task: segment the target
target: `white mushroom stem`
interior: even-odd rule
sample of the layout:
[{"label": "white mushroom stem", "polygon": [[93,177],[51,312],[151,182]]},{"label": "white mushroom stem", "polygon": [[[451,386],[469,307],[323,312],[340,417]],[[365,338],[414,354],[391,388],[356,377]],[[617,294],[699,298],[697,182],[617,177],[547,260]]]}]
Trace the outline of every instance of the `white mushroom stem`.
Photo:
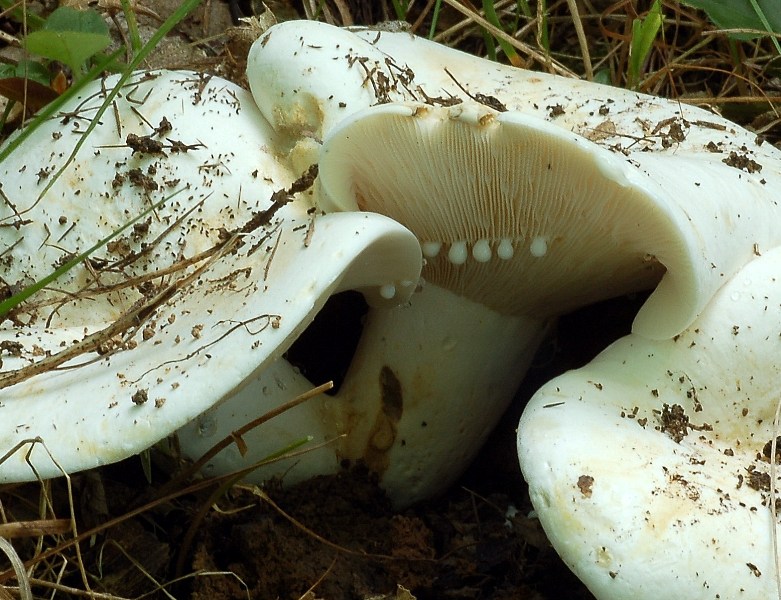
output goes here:
[{"label": "white mushroom stem", "polygon": [[691,326],[673,339],[653,342],[635,333],[616,342],[586,366],[553,379],[535,394],[526,408],[518,428],[518,452],[533,504],[547,535],[562,558],[600,600],[678,598],[772,598],[778,594],[778,576],[773,536],[777,523],[772,516],[773,493],[781,484],[781,465],[770,466],[770,444],[781,432],[775,420],[781,383],[778,363],[781,341],[781,247],[758,256],[726,284]]},{"label": "white mushroom stem", "polygon": [[[338,426],[326,413],[327,396],[319,395],[268,420],[243,437],[252,461],[256,462],[277,454],[292,445],[305,442],[299,449],[307,454],[282,459],[258,468],[252,475],[253,480],[262,481],[275,475],[283,477],[286,484],[292,484],[319,475],[334,473],[339,470],[338,454],[333,450],[338,444]],[[222,404],[205,412],[179,430],[177,435],[185,455],[197,460],[225,438],[260,416],[268,413],[312,390],[312,384],[284,359],[279,358],[267,366]],[[235,472],[248,466],[249,461],[243,453],[245,448],[234,442],[203,467],[203,473],[208,476]],[[312,449],[312,443],[325,444],[324,448]]]},{"label": "white mushroom stem", "polygon": [[[95,82],[53,119],[40,126],[0,167],[3,200],[0,204],[0,293],[2,298],[50,274],[62,262],[86,250],[156,204],[157,208],[8,314],[0,326],[0,456],[17,447],[17,452],[0,463],[0,481],[35,480],[119,460],[149,447],[221,400],[237,393],[285,351],[335,291],[360,288],[374,305],[392,305],[406,300],[419,276],[421,255],[417,240],[408,230],[384,216],[363,214],[315,215],[309,197],[312,172],[300,178],[275,154],[276,135],[259,113],[249,93],[222,79],[184,72],[136,73],[90,136],[84,139],[84,128],[117,78]],[[41,438],[48,451],[35,442],[28,461],[29,439]],[[68,159],[77,140],[85,142],[72,161]],[[290,442],[279,439],[275,449]]]},{"label": "white mushroom stem", "polygon": [[381,475],[382,484],[398,504],[409,504],[447,488],[472,459],[503,413],[521,381],[545,331],[545,322],[520,316],[507,316],[434,285],[425,285],[411,297],[410,304],[387,310],[370,310],[353,363],[337,396],[328,400],[328,406],[347,434],[339,450],[342,457],[363,459],[370,468]]}]

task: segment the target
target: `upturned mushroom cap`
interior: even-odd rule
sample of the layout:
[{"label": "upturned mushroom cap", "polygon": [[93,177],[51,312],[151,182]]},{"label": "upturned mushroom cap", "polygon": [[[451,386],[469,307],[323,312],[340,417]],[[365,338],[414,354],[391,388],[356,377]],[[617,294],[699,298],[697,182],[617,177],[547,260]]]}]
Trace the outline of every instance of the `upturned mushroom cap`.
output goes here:
[{"label": "upturned mushroom cap", "polygon": [[[51,273],[62,262],[86,250],[145,211],[149,214],[5,316],[0,328],[0,451],[4,454],[25,440],[40,437],[61,467],[69,472],[117,460],[146,448],[240,388],[285,350],[334,291],[361,288],[376,305],[403,301],[419,277],[420,250],[415,238],[403,227],[380,215],[314,215],[306,193],[313,174],[299,179],[274,153],[275,135],[245,91],[221,79],[180,72],[136,74],[69,163],[69,155],[116,78],[96,82],[59,115],[39,128],[0,167],[2,198],[0,205],[0,280],[3,299]],[[35,478],[22,448],[0,465],[0,482]],[[41,447],[34,448],[31,461],[42,478],[62,473]]]},{"label": "upturned mushroom cap", "polygon": [[326,210],[362,210],[382,213],[406,225],[420,240],[427,263],[422,274],[427,280],[505,314],[545,318],[605,298],[659,284],[635,320],[634,330],[656,339],[675,335],[693,320],[720,286],[759,250],[781,242],[781,231],[772,226],[781,216],[773,191],[781,188],[781,153],[777,153],[761,173],[749,173],[723,163],[718,155],[706,153],[672,155],[648,152],[627,157],[540,119],[512,111],[499,113],[479,104],[466,102],[447,108],[408,103],[376,106],[346,119],[327,136],[322,149],[318,182],[320,206]]},{"label": "upturned mushroom cap", "polygon": [[[705,237],[689,249],[703,252],[696,259],[698,273],[687,281],[697,287],[696,298],[682,286],[673,287],[674,279],[683,284],[683,273],[670,273],[634,323],[637,331],[658,337],[673,335],[689,324],[718,287],[754,256],[754,244],[765,249],[778,243],[780,234],[769,225],[776,219],[773,190],[779,187],[781,153],[757,136],[710,112],[676,102],[602,85],[512,68],[480,59],[409,34],[367,30],[354,33],[323,24],[294,21],[273,26],[253,45],[247,73],[259,104],[277,132],[283,134],[291,156],[315,156],[319,139],[358,111],[372,105],[413,101],[434,108],[465,103],[478,104],[486,115],[493,109],[533,117],[563,131],[569,141],[576,139],[590,152],[598,147],[614,155],[614,173],[601,173],[617,186],[646,187],[645,195],[658,196],[660,188],[678,208],[679,216],[694,223],[695,237]],[[683,296],[685,305],[660,329],[658,316],[678,301]],[[721,233],[730,231],[722,250],[722,240],[708,232],[714,222]],[[547,241],[541,238],[534,246],[536,252],[546,251]],[[739,210],[733,199],[745,198],[749,204]],[[429,240],[428,250],[433,252],[439,240]],[[458,257],[464,255],[459,244],[453,252]],[[648,250],[650,260],[663,256]],[[486,255],[481,244],[477,256]],[[674,265],[661,261],[670,271]]]},{"label": "upturned mushroom cap", "polygon": [[[253,44],[247,59],[247,77],[252,93],[261,112],[271,125],[289,144],[307,138],[319,139],[341,119],[362,109],[377,103],[377,94],[383,92],[373,86],[370,75],[385,64],[385,55],[370,44],[346,30],[314,21],[301,20],[281,23],[270,28]],[[409,99],[396,94],[388,99],[399,100]]]},{"label": "upturned mushroom cap", "polygon": [[526,408],[518,428],[518,453],[534,507],[548,536],[561,557],[599,599],[718,598],[772,598],[779,592],[772,532],[772,484],[778,489],[781,465],[770,466],[771,441],[780,434],[776,419],[781,381],[777,362],[781,346],[781,247],[758,256],[726,284],[691,326],[673,339],[655,342],[634,334],[617,341],[586,366],[553,379],[535,394]]}]

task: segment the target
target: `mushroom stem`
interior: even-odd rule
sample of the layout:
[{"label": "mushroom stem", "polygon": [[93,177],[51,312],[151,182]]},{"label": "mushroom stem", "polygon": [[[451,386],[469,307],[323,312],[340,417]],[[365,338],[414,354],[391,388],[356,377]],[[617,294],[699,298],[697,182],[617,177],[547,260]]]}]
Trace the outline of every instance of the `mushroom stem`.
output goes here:
[{"label": "mushroom stem", "polygon": [[426,284],[411,297],[409,304],[386,310],[370,310],[356,354],[337,397],[327,402],[347,435],[340,449],[343,458],[364,459],[370,468],[380,474],[383,485],[397,504],[409,504],[446,489],[472,459],[509,404],[546,330],[545,321],[525,317],[504,315],[436,285]]},{"label": "mushroom stem", "polygon": [[[547,328],[545,322],[525,317],[507,316],[434,285],[424,284],[405,305],[393,308],[376,308],[369,312],[355,357],[337,396],[320,395],[243,435],[242,452],[237,443],[219,453],[205,468],[207,475],[233,472],[273,454],[287,444],[308,436],[316,443],[334,443],[312,453],[257,469],[248,479],[259,482],[282,473],[287,484],[338,470],[342,459],[361,460],[381,476],[381,483],[398,506],[408,505],[447,488],[473,458],[511,400]],[[195,458],[243,425],[311,388],[312,384],[284,359],[278,359],[238,392],[178,432],[186,454]]]},{"label": "mushroom stem", "polygon": [[[178,431],[179,438],[187,455],[195,459],[205,454],[216,444],[251,421],[287,403],[312,389],[313,384],[284,359],[279,358],[255,377],[249,379],[247,384],[223,404],[210,409]],[[274,455],[290,445],[305,441],[327,442],[336,438],[336,432],[331,422],[322,419],[326,396],[321,394],[272,418],[242,436],[242,441],[238,441],[223,450],[204,466],[203,471],[206,475],[230,473]],[[292,484],[318,475],[336,472],[339,467],[335,452],[326,448],[307,453],[305,457],[286,458],[256,469],[252,478],[259,481],[284,473],[285,483]]]}]

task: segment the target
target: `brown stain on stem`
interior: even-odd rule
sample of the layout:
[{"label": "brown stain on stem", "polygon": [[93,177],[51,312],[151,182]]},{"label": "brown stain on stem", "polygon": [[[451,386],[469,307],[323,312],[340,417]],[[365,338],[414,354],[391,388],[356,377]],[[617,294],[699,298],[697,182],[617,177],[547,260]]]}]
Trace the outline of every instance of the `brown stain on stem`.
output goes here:
[{"label": "brown stain on stem", "polygon": [[391,368],[386,365],[382,367],[379,376],[381,399],[381,408],[370,431],[366,447],[363,454],[365,463],[372,470],[382,475],[389,465],[389,452],[393,446],[397,435],[397,425],[403,414],[403,395],[400,381]]}]

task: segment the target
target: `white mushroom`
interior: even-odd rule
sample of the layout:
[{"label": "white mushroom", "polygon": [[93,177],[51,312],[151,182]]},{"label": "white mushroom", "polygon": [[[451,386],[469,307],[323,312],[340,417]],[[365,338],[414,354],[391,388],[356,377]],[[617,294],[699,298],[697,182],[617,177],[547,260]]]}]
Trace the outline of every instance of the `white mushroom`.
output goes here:
[{"label": "white mushroom", "polygon": [[[348,118],[334,128],[323,143],[316,197],[325,211],[376,211],[407,225],[419,239],[426,262],[423,285],[407,307],[370,311],[356,357],[338,396],[324,405],[347,436],[339,451],[342,457],[361,458],[382,475],[382,482],[398,503],[407,503],[441,490],[461,472],[506,406],[522,376],[549,319],[578,306],[631,291],[658,286],[639,314],[635,327],[654,337],[673,336],[690,322],[729,274],[739,269],[743,255],[780,238],[765,225],[777,218],[779,211],[759,177],[731,167],[707,154],[664,158],[646,152],[634,161],[542,120],[515,112],[498,113],[472,101],[447,108],[397,103],[380,105]],[[780,179],[772,163],[767,175],[776,185]],[[680,198],[681,189],[697,190],[699,195]],[[664,178],[651,177],[646,171],[666,173]],[[731,203],[740,194],[740,208]]]},{"label": "white mushroom", "polygon": [[[366,427],[377,427],[370,415],[380,413],[372,405],[384,397],[382,373],[392,373],[406,412],[392,424],[394,446],[385,450],[377,467],[390,489],[420,488],[420,496],[439,489],[459,473],[508,403],[538,343],[546,320],[584,304],[659,284],[637,317],[635,328],[657,338],[675,334],[690,321],[723,282],[723,273],[737,268],[735,254],[759,238],[781,241],[765,224],[779,219],[779,209],[762,184],[718,161],[681,157],[669,166],[649,153],[650,171],[666,174],[658,181],[620,155],[538,119],[514,112],[497,113],[472,102],[449,108],[394,104],[371,108],[343,122],[326,138],[320,162],[319,195],[326,210],[365,210],[388,215],[409,227],[420,240],[426,260],[423,290],[412,297],[409,306],[370,313],[364,339],[340,395]],[[370,444],[358,448],[354,429],[347,456],[375,455]],[[695,200],[679,198],[681,188],[702,190]],[[414,454],[417,443],[426,448],[423,458]],[[740,207],[729,206],[740,193]],[[781,175],[768,173],[779,186]]]},{"label": "white mushroom", "polygon": [[[566,563],[599,599],[650,599],[774,598],[779,594],[776,548],[773,537],[778,525],[771,506],[778,501],[781,443],[778,416],[781,380],[778,358],[781,348],[781,248],[776,248],[752,260],[717,293],[705,310],[686,330],[672,339],[653,341],[634,333],[614,343],[589,364],[549,381],[528,403],[518,429],[518,453],[534,507],[551,542]],[[770,465],[774,438],[777,459]]]},{"label": "white mushroom", "polygon": [[[604,175],[617,181],[625,177],[631,186],[640,178],[650,195],[664,195],[680,207],[681,217],[694,221],[706,255],[697,259],[692,269],[699,269],[696,299],[689,290],[680,300],[683,306],[661,326],[655,315],[664,296],[668,305],[680,302],[668,276],[635,322],[635,330],[658,338],[676,334],[691,322],[716,290],[753,256],[755,246],[766,248],[776,244],[779,236],[774,229],[776,174],[781,171],[781,153],[754,134],[710,112],[676,102],[603,85],[518,69],[484,60],[406,33],[368,30],[353,32],[316,22],[292,21],[275,25],[260,37],[250,52],[247,76],[259,107],[280,136],[294,161],[312,162],[320,140],[347,117],[373,105],[409,101],[435,106],[477,103],[500,112],[506,109],[537,118],[580,138],[579,143],[608,150],[621,159],[613,162],[616,173]],[[547,239],[530,240],[530,251],[546,253]],[[434,252],[436,240],[422,240],[431,243],[423,251]],[[734,198],[744,198],[738,211]],[[462,247],[453,248],[456,260]],[[485,248],[477,246],[478,257]]]},{"label": "white mushroom", "polygon": [[[180,72],[136,73],[86,140],[83,132],[117,78],[96,82],[53,119],[43,124],[0,167],[0,300],[49,275],[59,265],[80,254],[142,214],[142,218],[8,314],[0,325],[0,453],[4,454],[30,439],[42,439],[59,466],[37,445],[31,453],[32,471],[23,447],[0,464],[0,482],[52,476],[117,460],[150,446],[219,401],[239,391],[288,347],[332,293],[345,289],[362,289],[374,305],[402,301],[417,279],[421,262],[418,242],[407,230],[384,216],[354,214],[315,216],[308,196],[314,170],[300,178],[275,156],[276,136],[245,91],[216,77]],[[396,299],[382,293],[390,286],[398,293]],[[84,143],[71,160],[76,141]]]},{"label": "white mushroom", "polygon": [[[595,300],[660,284],[635,320],[634,330],[658,339],[674,335],[690,324],[716,291],[760,249],[779,243],[781,236],[770,227],[779,214],[771,191],[779,185],[779,154],[750,133],[700,109],[616,89],[502,67],[402,34],[375,32],[352,33],[318,23],[290,22],[273,27],[253,45],[247,72],[256,102],[277,132],[292,164],[308,164],[320,155],[319,206],[327,211],[360,209],[383,213],[409,227],[418,237],[427,262],[424,285],[407,308],[371,312],[355,359],[340,395],[324,404],[325,415],[347,434],[338,456],[365,459],[378,473],[396,501],[403,504],[438,491],[458,475],[507,404],[550,317]],[[233,401],[216,410],[237,419],[257,416]],[[226,464],[236,467],[236,451]],[[251,452],[245,461],[263,457]]]},{"label": "white mushroom", "polygon": [[[346,30],[314,21],[302,20],[278,24],[268,29],[252,46],[247,61],[247,79],[260,111],[279,135],[284,149],[289,152],[294,164],[306,166],[316,161],[318,149],[324,134],[345,117],[378,102],[377,95],[383,93],[375,88],[371,76],[384,61],[384,55],[369,44]],[[409,98],[395,95],[391,99],[402,100]]]}]

